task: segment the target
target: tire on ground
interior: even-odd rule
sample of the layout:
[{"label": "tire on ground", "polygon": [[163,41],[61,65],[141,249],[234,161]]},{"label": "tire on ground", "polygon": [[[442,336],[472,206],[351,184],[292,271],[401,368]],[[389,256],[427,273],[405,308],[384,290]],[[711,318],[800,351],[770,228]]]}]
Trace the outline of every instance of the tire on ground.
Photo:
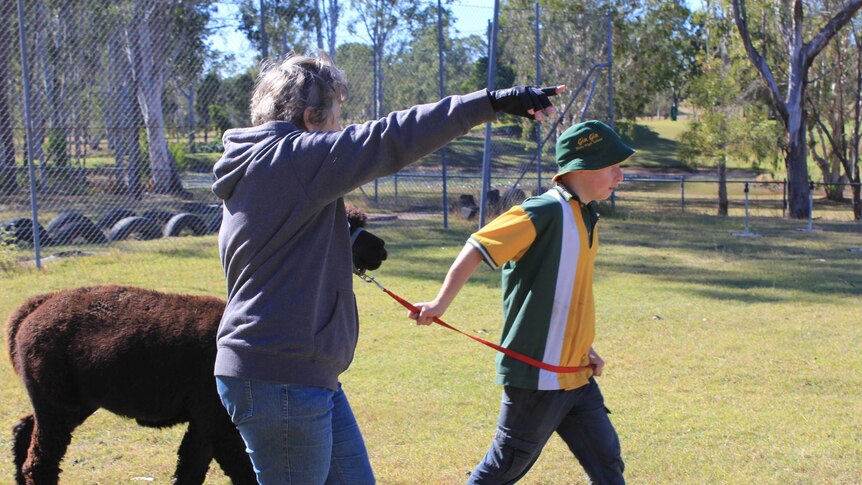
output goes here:
[{"label": "tire on ground", "polygon": [[[33,220],[29,218],[15,218],[4,223],[0,229],[0,236],[3,236],[1,240],[19,246],[32,247],[34,244]],[[41,246],[50,244],[50,239],[47,232],[41,224],[38,224],[38,231]]]},{"label": "tire on ground", "polygon": [[77,222],[85,221],[93,223],[80,211],[78,210],[68,210],[60,213],[51,220],[47,226],[46,229],[51,236],[60,231],[65,225]]},{"label": "tire on ground", "polygon": [[147,240],[158,239],[163,235],[160,227],[156,221],[143,217],[133,216],[124,218],[115,223],[109,232],[107,238],[109,242],[126,240],[133,235],[142,240]]},{"label": "tire on ground", "polygon": [[164,237],[174,237],[188,234],[189,231],[196,236],[207,234],[207,227],[201,218],[196,215],[188,213],[181,213],[172,217],[164,227]]},{"label": "tire on ground", "polygon": [[165,210],[157,209],[148,209],[141,214],[141,216],[151,219],[157,222],[160,226],[164,226],[174,215],[174,213]]},{"label": "tire on ground", "polygon": [[79,221],[66,223],[58,230],[52,233],[50,233],[52,244],[59,245],[71,244],[77,240],[82,240],[88,244],[107,244],[108,241],[102,230],[98,228],[95,224],[87,219]]},{"label": "tire on ground", "polygon": [[136,216],[135,212],[131,210],[122,208],[116,208],[108,211],[99,219],[98,226],[100,228],[107,231],[114,227],[117,222],[125,218]]}]

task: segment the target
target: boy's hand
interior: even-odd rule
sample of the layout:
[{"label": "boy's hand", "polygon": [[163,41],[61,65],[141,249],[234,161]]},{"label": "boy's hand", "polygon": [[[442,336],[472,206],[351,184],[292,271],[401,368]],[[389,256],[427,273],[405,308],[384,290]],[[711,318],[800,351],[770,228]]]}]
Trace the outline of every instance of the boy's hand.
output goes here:
[{"label": "boy's hand", "polygon": [[594,376],[600,376],[605,365],[605,363],[601,357],[591,348],[589,352],[589,360],[590,364],[594,364],[595,366],[593,373]]},{"label": "boy's hand", "polygon": [[414,306],[420,310],[420,313],[412,312],[408,312],[408,317],[416,321],[417,325],[430,325],[435,317],[439,318],[444,313],[446,309],[442,304],[435,302],[414,303]]},{"label": "boy's hand", "polygon": [[521,85],[510,88],[488,91],[489,99],[495,112],[502,112],[541,121],[546,120],[548,115],[552,115],[557,112],[548,98],[564,91],[566,87],[562,85],[542,88]]}]

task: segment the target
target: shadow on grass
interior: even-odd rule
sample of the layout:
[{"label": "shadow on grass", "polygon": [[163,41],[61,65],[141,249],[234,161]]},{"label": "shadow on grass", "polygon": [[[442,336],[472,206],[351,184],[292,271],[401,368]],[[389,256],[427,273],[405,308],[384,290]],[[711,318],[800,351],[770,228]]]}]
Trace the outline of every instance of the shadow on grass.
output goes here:
[{"label": "shadow on grass", "polygon": [[[795,221],[759,221],[761,238],[738,238],[731,235],[740,231],[737,218],[723,219],[677,216],[671,219],[638,215],[638,220],[614,221],[610,231],[604,232],[603,241],[631,250],[622,249],[619,255],[604,259],[599,255],[599,264],[615,272],[645,274],[657,280],[685,284],[690,292],[710,298],[748,303],[773,301],[798,297],[798,293],[813,296],[862,296],[862,256],[843,247],[845,241],[851,241],[861,229],[850,224],[826,224],[835,232],[799,233]],[[785,296],[765,295],[757,291],[772,289],[795,292]],[[641,259],[631,254],[644,254]],[[657,254],[667,257],[653,257]]]},{"label": "shadow on grass", "polygon": [[679,160],[678,154],[679,143],[674,140],[660,137],[659,133],[643,125],[635,124],[633,137],[624,136],[624,141],[638,152],[629,163],[635,166],[673,168],[691,170],[686,164]]},{"label": "shadow on grass", "polygon": [[[700,297],[746,304],[775,302],[803,298],[815,301],[825,296],[862,297],[862,254],[848,251],[854,240],[862,247],[862,228],[852,224],[831,223],[823,225],[823,233],[803,233],[796,230],[800,225],[797,221],[777,220],[758,221],[758,231],[765,237],[750,239],[733,237],[732,233],[741,232],[742,219],[676,215],[670,216],[618,212],[616,218],[608,218],[600,224],[601,240],[606,249],[600,251],[597,264],[597,279],[606,274],[644,274],[657,281],[683,285],[681,291]],[[408,279],[439,284],[472,230],[462,228],[449,230],[429,228],[391,229],[385,230],[390,256],[385,268],[387,274]],[[497,288],[500,284],[500,272],[478,270],[469,284]]]}]

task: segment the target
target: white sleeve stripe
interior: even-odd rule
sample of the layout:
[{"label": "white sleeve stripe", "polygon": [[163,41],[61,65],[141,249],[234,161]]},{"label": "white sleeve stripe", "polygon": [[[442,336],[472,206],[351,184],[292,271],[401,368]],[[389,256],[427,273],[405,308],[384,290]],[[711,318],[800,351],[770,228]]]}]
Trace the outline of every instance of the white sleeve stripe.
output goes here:
[{"label": "white sleeve stripe", "polygon": [[472,237],[468,238],[468,243],[478,250],[482,255],[484,260],[491,268],[495,270],[499,269],[499,267],[487,251],[480,242]]}]

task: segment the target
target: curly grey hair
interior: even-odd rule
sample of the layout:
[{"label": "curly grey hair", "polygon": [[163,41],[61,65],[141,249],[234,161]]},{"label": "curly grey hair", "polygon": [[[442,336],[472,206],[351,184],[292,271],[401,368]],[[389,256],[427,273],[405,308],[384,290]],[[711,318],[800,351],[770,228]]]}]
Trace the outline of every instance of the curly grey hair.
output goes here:
[{"label": "curly grey hair", "polygon": [[311,123],[322,125],[333,112],[333,102],[343,103],[347,99],[348,91],[344,75],[324,53],[320,58],[291,54],[279,61],[264,60],[253,92],[250,108],[252,125],[256,126],[271,121],[288,121],[300,128],[306,130],[303,115],[306,108],[312,108]]}]

